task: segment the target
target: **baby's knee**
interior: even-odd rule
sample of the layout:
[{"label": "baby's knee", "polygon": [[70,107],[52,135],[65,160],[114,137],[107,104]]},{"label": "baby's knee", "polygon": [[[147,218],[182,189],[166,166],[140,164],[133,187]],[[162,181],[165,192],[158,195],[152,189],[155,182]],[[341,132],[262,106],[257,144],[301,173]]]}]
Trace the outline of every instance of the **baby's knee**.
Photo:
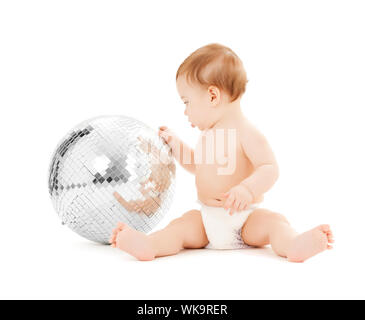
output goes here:
[{"label": "baby's knee", "polygon": [[192,221],[192,220],[201,219],[200,212],[201,211],[195,210],[191,210],[181,215],[183,216],[173,219],[170,223],[170,225],[185,223]]},{"label": "baby's knee", "polygon": [[271,212],[270,217],[273,220],[279,222],[284,222],[289,223],[286,217],[283,215],[279,213],[273,212]]},{"label": "baby's knee", "polygon": [[192,210],[185,213],[182,217],[184,233],[184,240],[183,244],[184,248],[202,248],[206,246],[209,242],[206,234],[201,215],[201,212],[198,210]]},{"label": "baby's knee", "polygon": [[199,210],[191,210],[187,212],[183,214],[184,215],[180,218],[187,220],[195,219],[199,219],[201,218],[201,214]]}]

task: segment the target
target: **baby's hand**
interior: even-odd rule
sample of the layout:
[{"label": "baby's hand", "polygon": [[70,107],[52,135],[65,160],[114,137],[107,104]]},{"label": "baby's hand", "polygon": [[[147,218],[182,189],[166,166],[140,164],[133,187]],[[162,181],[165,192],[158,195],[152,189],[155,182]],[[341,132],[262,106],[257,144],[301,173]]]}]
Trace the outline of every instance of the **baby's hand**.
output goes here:
[{"label": "baby's hand", "polygon": [[171,130],[165,126],[160,126],[159,129],[158,135],[164,139],[167,144],[170,144],[176,137],[175,133]]},{"label": "baby's hand", "polygon": [[252,195],[250,191],[244,185],[240,184],[238,184],[238,185],[232,188],[226,193],[225,192],[222,196],[227,198],[223,206],[226,210],[230,208],[230,210],[229,214],[231,215],[235,212],[244,210],[249,207],[249,206],[253,201],[254,200]]}]

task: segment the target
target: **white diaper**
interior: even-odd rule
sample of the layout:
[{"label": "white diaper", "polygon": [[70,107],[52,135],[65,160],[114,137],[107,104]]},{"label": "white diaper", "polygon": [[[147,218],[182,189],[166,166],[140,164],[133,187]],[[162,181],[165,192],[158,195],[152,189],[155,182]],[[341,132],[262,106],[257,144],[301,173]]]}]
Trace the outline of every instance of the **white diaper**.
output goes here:
[{"label": "white diaper", "polygon": [[229,209],[225,209],[222,207],[218,207],[208,206],[197,200],[201,207],[200,211],[205,229],[209,242],[205,248],[214,249],[237,249],[250,247],[242,241],[241,230],[244,223],[248,217],[258,206],[258,204],[251,204],[250,208],[239,212],[234,212],[231,216],[229,213]]}]

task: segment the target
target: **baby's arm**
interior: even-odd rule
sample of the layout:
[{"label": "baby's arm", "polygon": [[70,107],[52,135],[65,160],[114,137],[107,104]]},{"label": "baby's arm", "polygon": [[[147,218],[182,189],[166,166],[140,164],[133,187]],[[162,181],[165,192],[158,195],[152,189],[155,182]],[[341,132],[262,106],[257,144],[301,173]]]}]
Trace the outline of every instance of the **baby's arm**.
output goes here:
[{"label": "baby's arm", "polygon": [[241,134],[240,139],[241,144],[245,153],[252,163],[254,167],[254,172],[247,178],[240,183],[248,188],[255,200],[270,189],[274,184],[278,178],[279,174],[279,169],[273,152],[265,137],[250,123],[246,122]]},{"label": "baby's arm", "polygon": [[161,126],[159,129],[159,134],[171,148],[172,154],[174,157],[184,169],[193,174],[195,174],[194,151],[194,150],[185,143],[175,134],[169,129],[165,126]]}]

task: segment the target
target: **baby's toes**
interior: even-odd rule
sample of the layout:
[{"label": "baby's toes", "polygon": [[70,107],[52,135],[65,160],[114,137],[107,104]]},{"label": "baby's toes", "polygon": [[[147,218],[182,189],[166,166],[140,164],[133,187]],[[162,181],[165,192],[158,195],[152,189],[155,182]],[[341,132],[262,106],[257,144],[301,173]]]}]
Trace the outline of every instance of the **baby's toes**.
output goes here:
[{"label": "baby's toes", "polygon": [[332,243],[334,242],[334,238],[333,235],[332,230],[328,229],[328,231],[326,233],[328,240],[328,242]]},{"label": "baby's toes", "polygon": [[323,225],[323,229],[322,229],[326,235],[327,237],[328,244],[327,245],[327,249],[333,249],[333,246],[330,244],[334,243],[334,240],[332,230],[331,230],[329,225]]},{"label": "baby's toes", "polygon": [[123,230],[126,225],[126,224],[122,222],[118,222],[117,224],[117,228],[119,232],[120,231]]},{"label": "baby's toes", "polygon": [[327,224],[322,224],[324,225],[320,225],[319,228],[322,232],[326,234],[327,238],[328,237],[334,236],[332,234],[332,232],[329,225]]},{"label": "baby's toes", "polygon": [[120,230],[116,228],[112,230],[112,233],[109,240],[109,243],[111,243],[115,242],[116,238],[117,235]]},{"label": "baby's toes", "polygon": [[112,234],[109,240],[109,243],[113,246],[111,247],[115,247],[116,240],[118,233],[122,231],[126,226],[127,228],[127,224],[126,224],[122,222],[118,222],[117,224],[117,228],[115,228],[112,230]]},{"label": "baby's toes", "polygon": [[115,243],[116,239],[116,236],[112,236],[111,238],[110,236],[109,243],[110,244],[111,244]]}]

